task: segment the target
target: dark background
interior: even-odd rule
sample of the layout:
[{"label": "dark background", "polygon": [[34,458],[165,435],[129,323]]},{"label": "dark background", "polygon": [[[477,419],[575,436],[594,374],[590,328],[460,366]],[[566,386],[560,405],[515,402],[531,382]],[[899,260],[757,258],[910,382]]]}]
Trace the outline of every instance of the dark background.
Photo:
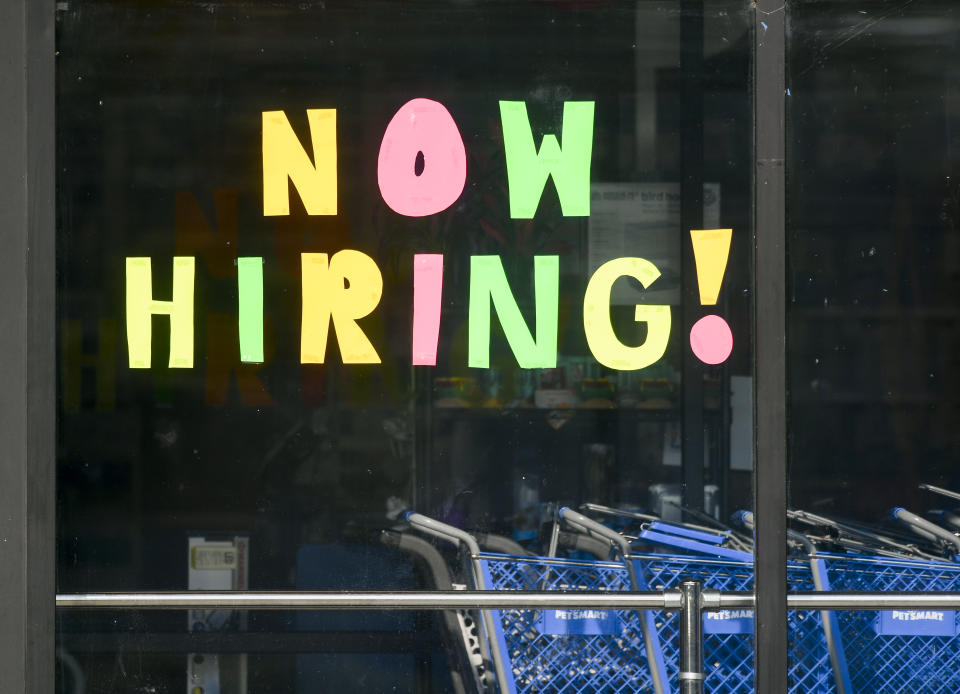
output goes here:
[{"label": "dark background", "polygon": [[960,181],[957,161],[960,106],[958,13],[953,3],[918,1],[905,3],[800,2],[793,7],[788,25],[788,212],[790,420],[790,504],[873,522],[895,505],[921,511],[950,502],[916,489],[922,481],[954,489],[960,487],[958,419],[960,282]]}]

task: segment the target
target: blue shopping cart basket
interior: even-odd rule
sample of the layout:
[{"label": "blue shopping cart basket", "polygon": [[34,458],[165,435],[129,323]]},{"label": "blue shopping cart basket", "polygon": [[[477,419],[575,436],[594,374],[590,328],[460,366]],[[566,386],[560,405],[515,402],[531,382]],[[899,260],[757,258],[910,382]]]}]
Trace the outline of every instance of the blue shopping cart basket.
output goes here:
[{"label": "blue shopping cart basket", "polygon": [[[855,659],[848,663],[853,693],[866,694],[893,692],[923,692],[927,694],[954,694],[960,691],[960,616],[955,610],[880,610],[876,611],[844,611],[838,616],[840,636],[849,654],[856,654]],[[819,557],[825,568],[825,590],[910,592],[960,591],[960,564],[944,559],[929,559],[846,553],[842,554],[821,553]],[[960,549],[960,538],[901,507],[891,510],[891,517],[929,541],[941,541],[946,551]]]},{"label": "blue shopping cart basket", "polygon": [[[713,533],[701,527],[690,528],[680,524],[652,521],[645,524],[637,537],[644,542],[670,548],[671,554],[643,553],[631,555],[638,582],[644,589],[659,590],[677,588],[683,580],[698,580],[704,588],[725,591],[752,591],[754,578],[753,554],[726,546],[732,536],[726,532]],[[791,694],[845,694],[850,691],[843,669],[842,647],[836,638],[836,619],[831,613],[812,611],[792,611],[788,617],[790,660],[788,674]],[[754,673],[753,615],[751,611],[705,612],[703,624],[705,691],[712,694],[736,694],[754,691]],[[679,659],[679,620],[676,614],[655,613],[667,668],[671,673]],[[788,586],[792,591],[818,590],[823,568],[814,562],[792,562],[787,567]],[[574,528],[582,525],[582,516],[568,509],[561,509],[560,516]]]},{"label": "blue shopping cart basket", "polygon": [[[482,610],[482,624],[500,691],[512,694],[576,692],[586,694],[626,692],[646,694],[673,694],[669,682],[677,676],[676,658],[668,665],[664,658],[661,634],[669,626],[662,621],[658,623],[651,611],[597,610],[518,610]],[[475,588],[500,590],[613,591],[621,592],[638,589],[631,562],[569,560],[556,558],[481,553],[472,537],[460,530],[417,514],[408,514],[407,519],[413,527],[464,547],[468,550],[470,580]],[[629,554],[629,543],[614,532],[601,527],[600,532],[611,542]]]},{"label": "blue shopping cart basket", "polygon": [[[677,680],[676,658],[668,664],[664,657],[663,636],[671,627],[651,612],[600,610],[494,610],[496,628],[494,636],[499,642],[499,650],[505,661],[506,680],[503,689],[511,693],[540,692],[582,692],[587,693],[616,692],[671,693],[669,682]],[[485,554],[478,557],[488,586],[496,590],[627,591],[633,589],[627,568],[623,563]]]},{"label": "blue shopping cart basket", "polygon": [[[870,694],[892,692],[922,692],[926,694],[955,694],[960,691],[960,639],[957,635],[960,624],[956,610],[887,610],[883,611],[843,611],[838,614],[839,633],[848,654],[856,656],[848,664],[853,694]],[[928,561],[877,556],[837,555],[821,554],[820,558],[826,567],[827,589],[841,591],[960,591],[960,565],[944,561]]]}]

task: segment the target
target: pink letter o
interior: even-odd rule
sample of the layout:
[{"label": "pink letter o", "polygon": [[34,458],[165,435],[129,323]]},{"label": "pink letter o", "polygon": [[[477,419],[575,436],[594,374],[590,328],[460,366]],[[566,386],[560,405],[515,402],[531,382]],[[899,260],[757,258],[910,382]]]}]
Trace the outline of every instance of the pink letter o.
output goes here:
[{"label": "pink letter o", "polygon": [[[399,214],[414,217],[426,216],[440,212],[454,203],[462,193],[466,178],[466,155],[462,138],[455,122],[445,107],[438,102],[418,97],[404,104],[390,121],[383,136],[378,159],[378,182],[382,197],[388,206]],[[423,170],[419,176],[415,171],[417,154],[423,152]]]}]

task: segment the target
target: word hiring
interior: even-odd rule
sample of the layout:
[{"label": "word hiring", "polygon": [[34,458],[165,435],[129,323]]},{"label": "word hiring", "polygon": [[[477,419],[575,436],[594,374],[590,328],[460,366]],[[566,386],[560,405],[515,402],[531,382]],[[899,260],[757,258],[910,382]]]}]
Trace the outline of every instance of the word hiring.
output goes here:
[{"label": "word hiring", "polygon": [[[374,259],[360,251],[348,249],[333,253],[301,253],[302,293],[300,363],[324,364],[329,328],[332,322],[344,364],[381,364],[380,356],[357,322],[378,307],[383,291],[383,277]],[[468,367],[489,368],[491,313],[495,312],[517,361],[521,368],[556,368],[557,362],[559,299],[559,256],[551,255],[533,256],[535,331],[529,329],[508,282],[500,255],[475,255],[470,258],[468,321]],[[620,277],[632,277],[647,289],[661,274],[648,259],[624,256],[602,264],[589,279],[583,299],[583,325],[589,348],[597,361],[614,370],[634,370],[647,367],[663,357],[671,330],[670,305],[635,305],[634,319],[647,324],[645,342],[635,347],[620,342],[613,329],[609,308],[612,287]],[[194,292],[195,256],[179,256],[173,258],[172,299],[167,301],[152,298],[152,266],[150,257],[126,258],[126,321],[130,368],[151,367],[152,315],[168,315],[170,320],[170,368],[192,368],[194,359]],[[412,365],[435,365],[441,315],[443,256],[439,254],[414,254],[413,263]],[[263,363],[263,258],[242,256],[237,262],[239,351],[243,363]]]},{"label": "word hiring", "polygon": [[[378,156],[378,185],[385,203],[398,214],[417,218],[444,211],[462,195],[466,178],[466,156],[462,137],[449,111],[439,102],[418,98],[405,103],[387,124]],[[594,101],[564,102],[561,146],[554,134],[546,134],[537,150],[524,102],[500,101],[500,111],[507,168],[510,218],[533,218],[548,179],[553,179],[564,216],[589,216]],[[384,285],[376,261],[358,250],[342,250],[331,257],[323,253],[302,253],[302,304],[301,363],[323,363],[332,321],[344,363],[380,363],[380,356],[356,322],[378,306]],[[489,364],[490,311],[491,303],[521,368],[555,368],[557,348],[559,257],[534,256],[536,332],[534,336],[523,319],[506,278],[500,256],[471,257],[468,366],[486,368]],[[262,112],[263,196],[264,216],[289,215],[289,180],[293,185],[309,215],[337,215],[336,109],[307,110],[313,156],[311,161],[283,111]],[[647,367],[662,357],[670,334],[670,306],[636,305],[635,319],[648,325],[645,343],[632,347],[618,341],[610,323],[609,300],[612,284],[621,276],[633,277],[646,288],[659,277],[659,270],[646,259],[624,257],[605,262],[590,278],[584,297],[584,331],[595,359],[612,369],[629,370]],[[172,301],[153,300],[150,258],[127,258],[127,330],[130,367],[150,368],[151,314],[168,314],[171,322],[170,367],[189,368],[193,366],[193,256],[174,257]],[[441,312],[443,257],[437,254],[414,255],[412,357],[414,365],[435,365]],[[262,257],[238,257],[239,336],[241,361],[251,363],[263,362],[263,298]]]}]

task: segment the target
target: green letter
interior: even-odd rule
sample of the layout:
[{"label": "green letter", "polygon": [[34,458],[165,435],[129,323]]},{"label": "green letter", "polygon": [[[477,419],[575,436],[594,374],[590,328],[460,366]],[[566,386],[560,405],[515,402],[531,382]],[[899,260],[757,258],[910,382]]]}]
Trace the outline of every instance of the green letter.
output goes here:
[{"label": "green letter", "polygon": [[490,300],[520,367],[525,368],[555,368],[557,361],[558,317],[559,301],[559,267],[558,256],[534,256],[536,328],[536,341],[531,335],[508,284],[500,256],[472,256],[470,276],[468,362],[469,367],[489,368],[490,318]]},{"label": "green letter", "polygon": [[241,257],[237,259],[238,279],[238,328],[241,359],[243,363],[264,363],[263,334],[263,257]]},{"label": "green letter", "polygon": [[544,135],[540,150],[536,151],[525,102],[499,101],[507,169],[511,218],[533,219],[548,178],[552,175],[558,194],[564,216],[590,216],[590,173],[593,133],[594,102],[565,102],[562,127],[563,149],[558,143],[556,136],[552,134]]},{"label": "green letter", "polygon": [[129,361],[131,368],[151,368],[152,314],[169,314],[171,326],[169,368],[193,368],[193,327],[194,273],[195,257],[173,257],[173,296],[171,301],[152,300],[152,285],[151,259],[146,257],[127,257],[126,262],[126,314]]}]

